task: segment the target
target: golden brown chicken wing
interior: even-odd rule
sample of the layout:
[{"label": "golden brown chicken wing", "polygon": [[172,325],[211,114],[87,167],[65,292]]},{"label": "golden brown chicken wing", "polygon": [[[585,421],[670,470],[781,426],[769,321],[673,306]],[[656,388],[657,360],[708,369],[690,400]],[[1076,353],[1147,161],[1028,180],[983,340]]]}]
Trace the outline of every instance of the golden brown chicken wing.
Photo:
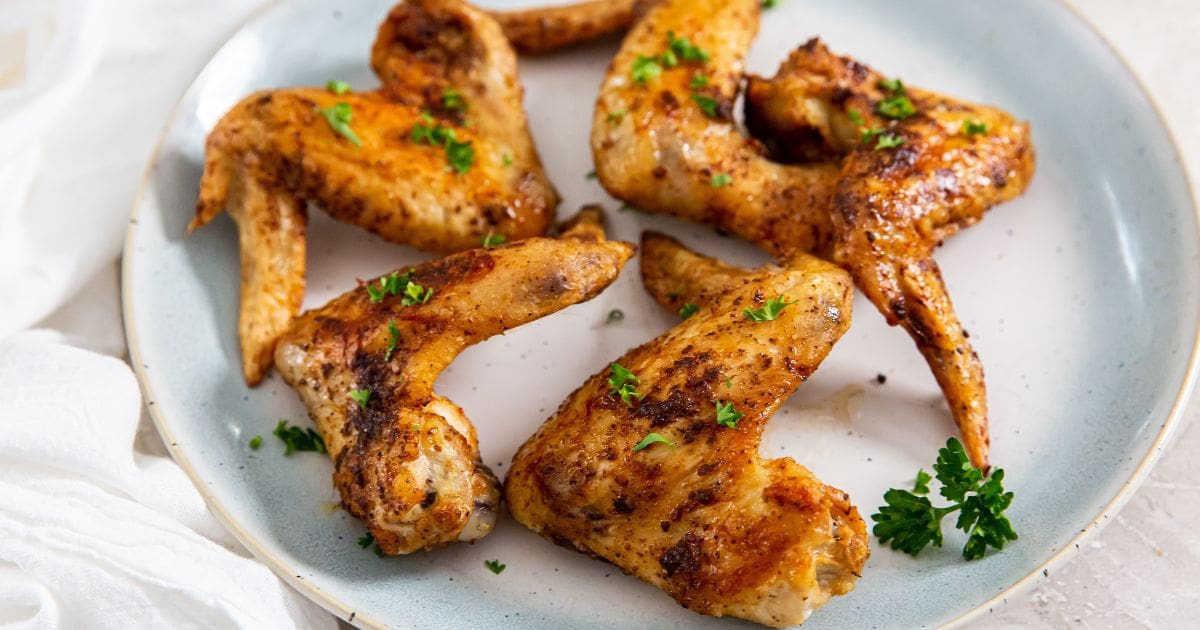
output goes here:
[{"label": "golden brown chicken wing", "polygon": [[699,312],[656,339],[629,352],[574,392],[516,455],[504,488],[510,511],[518,521],[551,540],[612,562],[625,571],[661,588],[689,609],[709,615],[739,617],[778,627],[799,623],[833,596],[851,591],[869,552],[865,524],[845,493],[824,484],[790,458],[763,460],[758,453],[764,425],[781,403],[814,371],[849,324],[852,286],[846,272],[812,257],[798,256],[784,269],[769,267],[753,272],[734,270],[709,260],[673,266],[661,257],[668,241],[644,264],[668,264],[661,275],[672,275],[683,295],[704,296]]},{"label": "golden brown chicken wing", "polygon": [[757,27],[759,4],[751,0],[666,0],[632,29],[605,79],[593,123],[592,145],[599,179],[610,193],[644,209],[711,223],[785,259],[799,252],[812,252],[848,268],[859,286],[894,325],[902,325],[916,341],[943,390],[974,464],[986,467],[988,449],[986,399],[982,370],[955,316],[931,253],[934,246],[959,228],[977,221],[985,210],[1024,191],[1035,162],[1028,127],[1000,110],[955,100],[889,81],[853,60],[832,55],[816,40],[792,54],[773,80],[754,79],[746,97],[749,128],[769,139],[774,155],[792,164],[765,159],[763,147],[738,133],[730,113],[742,72],[742,58]]},{"label": "golden brown chicken wing", "polygon": [[250,95],[225,115],[209,135],[196,215],[188,230],[197,229],[226,208],[238,224],[242,263],[242,299],[239,325],[246,382],[256,385],[270,365],[274,343],[298,310],[303,297],[305,201],[313,201],[337,219],[363,227],[392,241],[442,253],[476,247],[487,233],[502,234],[513,240],[543,233],[551,223],[558,197],[544,172],[527,128],[514,53],[494,19],[457,0],[414,0],[395,7],[380,28],[372,53],[372,66],[384,85],[372,92],[346,92],[343,86],[273,90]]},{"label": "golden brown chicken wing", "polygon": [[597,209],[588,209],[567,226],[560,238],[531,238],[490,249],[475,249],[381,277],[299,317],[277,346],[275,360],[282,377],[300,394],[321,434],[335,466],[334,483],[348,512],[365,522],[384,554],[400,554],[482,537],[490,531],[498,514],[499,490],[495,477],[481,462],[474,429],[459,407],[432,391],[437,375],[465,348],[504,331],[594,297],[615,279],[634,249],[630,244],[605,240]]},{"label": "golden brown chicken wing", "polygon": [[654,0],[589,0],[571,4],[510,11],[493,11],[492,14],[500,24],[505,34],[516,49],[526,53],[546,53],[568,45],[620,31],[628,27],[637,16],[639,5],[645,5]]}]

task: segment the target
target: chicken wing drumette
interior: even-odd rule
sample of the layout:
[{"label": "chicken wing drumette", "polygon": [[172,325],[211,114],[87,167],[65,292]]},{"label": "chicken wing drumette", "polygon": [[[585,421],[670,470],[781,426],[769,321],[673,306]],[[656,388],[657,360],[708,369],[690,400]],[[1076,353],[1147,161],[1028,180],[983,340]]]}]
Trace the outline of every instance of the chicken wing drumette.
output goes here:
[{"label": "chicken wing drumette", "polygon": [[[1022,193],[1033,173],[1034,157],[1028,126],[998,109],[959,101],[890,81],[854,60],[830,54],[818,41],[809,42],[790,57],[774,79],[752,79],[747,96],[747,121],[786,165],[767,159],[761,146],[739,134],[730,114],[742,73],[742,58],[757,27],[760,5],[752,0],[665,0],[632,29],[603,84],[593,124],[592,146],[600,182],[614,195],[644,209],[711,223],[754,243],[782,259],[809,251],[842,265],[892,325],[902,325],[915,340],[941,386],[973,463],[986,468],[988,452],[986,394],[982,369],[954,313],[931,251],[942,239],[977,221],[988,208]],[[662,51],[696,50],[671,67]],[[660,69],[657,77],[645,74],[650,62]]]},{"label": "chicken wing drumette", "polygon": [[255,385],[269,368],[275,342],[298,312],[304,291],[306,202],[311,200],[339,220],[361,226],[389,240],[443,253],[476,247],[491,232],[513,240],[544,233],[553,219],[558,196],[546,177],[528,131],[514,53],[496,21],[458,0],[414,0],[397,5],[380,27],[370,60],[383,85],[375,91],[339,93],[342,89],[296,88],[266,91],[249,96],[224,116],[209,136],[193,231],[226,209],[238,225],[241,254],[242,284],[239,326],[245,379]]},{"label": "chicken wing drumette", "polygon": [[497,480],[480,460],[475,431],[461,409],[432,390],[438,374],[466,347],[595,296],[613,281],[633,251],[631,244],[605,240],[597,210],[586,210],[556,238],[531,238],[490,249],[475,249],[384,276],[339,297],[322,308],[303,314],[280,340],[274,358],[280,372],[305,402],[335,464],[333,481],[348,512],[365,522],[384,554],[400,554],[483,537],[495,523],[500,498]]},{"label": "chicken wing drumette", "polygon": [[511,11],[493,11],[492,14],[500,24],[506,35],[517,50],[529,53],[546,53],[576,43],[626,29],[636,18],[641,7],[646,6],[654,0],[588,0],[567,5],[551,6]]},{"label": "chicken wing drumette", "polygon": [[[784,269],[769,267],[751,273],[693,260],[714,274],[685,273],[671,266],[660,271],[673,277],[673,289],[698,300],[700,311],[658,338],[616,360],[637,379],[622,378],[616,366],[595,375],[576,391],[517,453],[504,487],[510,511],[518,521],[551,540],[610,561],[625,571],[663,589],[685,607],[709,615],[739,617],[778,627],[799,623],[833,596],[851,591],[869,552],[865,524],[843,491],[824,485],[807,469],[788,458],[765,460],[758,454],[763,428],[776,409],[817,367],[849,324],[852,286],[846,272],[813,257],[798,256]],[[757,309],[782,296],[788,303],[774,320],[752,321],[743,309]],[[654,433],[661,441],[645,446]]]}]

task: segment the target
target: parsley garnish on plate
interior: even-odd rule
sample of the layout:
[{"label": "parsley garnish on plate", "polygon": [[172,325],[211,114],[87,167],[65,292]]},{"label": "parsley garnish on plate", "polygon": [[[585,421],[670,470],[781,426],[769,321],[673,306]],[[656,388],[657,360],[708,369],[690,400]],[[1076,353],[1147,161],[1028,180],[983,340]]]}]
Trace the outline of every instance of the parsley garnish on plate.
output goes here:
[{"label": "parsley garnish on plate", "polygon": [[261,447],[263,440],[262,435],[257,435],[249,440],[248,445],[250,449],[257,451]]},{"label": "parsley garnish on plate", "polygon": [[710,181],[710,185],[714,188],[719,188],[727,185],[732,182],[732,178],[730,174],[726,173],[719,173],[712,175]]},{"label": "parsley garnish on plate", "polygon": [[503,244],[507,241],[507,237],[503,234],[489,232],[489,233],[482,238],[481,243],[483,248],[491,248]]},{"label": "parsley garnish on plate", "polygon": [[351,389],[349,393],[352,400],[361,408],[365,408],[371,398],[372,392],[370,389]]},{"label": "parsley garnish on plate", "polygon": [[619,397],[624,404],[632,406],[631,397],[643,398],[641,394],[637,393],[636,389],[639,382],[638,377],[622,366],[614,362],[610,367],[611,374],[607,381],[611,389],[609,395]]},{"label": "parsley garnish on plate", "polygon": [[699,311],[699,307],[695,304],[690,302],[684,304],[678,313],[682,319],[686,320]]},{"label": "parsley garnish on plate", "polygon": [[446,88],[442,94],[442,105],[446,110],[464,112],[468,111],[468,106],[464,96],[459,90],[452,88]]},{"label": "parsley garnish on plate", "polygon": [[400,331],[396,325],[395,320],[389,320],[387,323],[387,328],[389,335],[389,340],[385,355],[385,362],[389,361],[398,344]]},{"label": "parsley garnish on plate", "polygon": [[770,9],[775,8],[778,4],[778,0],[762,0],[761,5],[762,9]]},{"label": "parsley garnish on plate", "polygon": [[281,419],[272,433],[284,442],[286,449],[284,455],[288,456],[295,452],[309,452],[326,453],[326,447],[320,435],[311,428],[304,429],[294,426],[289,426],[286,420]]},{"label": "parsley garnish on plate", "polygon": [[361,147],[361,141],[350,127],[350,123],[352,119],[352,108],[348,103],[340,102],[331,107],[325,108],[316,108],[313,110],[323,116],[334,131],[344,137],[356,147]]},{"label": "parsley garnish on plate", "polygon": [[327,91],[337,95],[342,95],[352,91],[351,86],[346,82],[338,80],[329,80],[326,84]]},{"label": "parsley garnish on plate", "polygon": [[484,563],[487,568],[492,572],[497,575],[498,575],[504,571],[506,567],[506,565],[499,562],[498,558],[497,560],[485,560]]},{"label": "parsley garnish on plate", "polygon": [[745,414],[735,411],[732,402],[724,403],[718,399],[716,402],[716,421],[719,425],[734,429],[737,429],[737,423]]},{"label": "parsley garnish on plate", "polygon": [[984,134],[988,132],[988,125],[975,119],[966,119],[963,124],[963,131],[969,136]]},{"label": "parsley garnish on plate", "polygon": [[660,434],[655,432],[650,432],[631,449],[634,451],[641,451],[656,443],[663,443],[675,448],[677,445]]},{"label": "parsley garnish on plate", "polygon": [[876,523],[872,531],[880,542],[914,556],[930,544],[940,548],[943,543],[941,524],[946,515],[959,511],[954,527],[969,535],[961,555],[967,560],[983,558],[989,546],[1001,551],[1007,542],[1015,541],[1018,537],[1003,512],[1011,505],[1014,494],[1003,489],[1004,470],[996,469],[987,479],[980,470],[971,465],[962,445],[956,438],[950,438],[939,452],[934,468],[936,478],[942,486],[938,493],[952,504],[944,507],[934,507],[928,497],[930,476],[922,470],[918,472],[913,491],[891,488],[884,495],[885,505],[870,517]]},{"label": "parsley garnish on plate", "polygon": [[772,321],[776,319],[785,307],[796,303],[796,301],[786,302],[784,296],[780,296],[770,299],[763,307],[756,309],[744,309],[743,313],[746,319],[756,322]]},{"label": "parsley garnish on plate", "polygon": [[377,556],[382,557],[383,553],[377,542],[374,538],[372,534],[369,532],[358,538],[357,542],[360,547],[364,549],[371,549]]}]

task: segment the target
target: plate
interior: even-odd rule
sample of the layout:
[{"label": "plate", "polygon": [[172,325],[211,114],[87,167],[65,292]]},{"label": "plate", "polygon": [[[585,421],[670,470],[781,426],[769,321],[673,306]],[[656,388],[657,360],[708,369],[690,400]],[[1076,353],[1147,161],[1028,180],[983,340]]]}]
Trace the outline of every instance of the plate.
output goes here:
[{"label": "plate", "polygon": [[[1100,37],[1061,4],[1040,0],[876,2],[872,0],[785,0],[766,14],[748,66],[766,73],[809,35],[909,83],[1004,107],[1033,123],[1039,170],[1026,195],[993,210],[981,224],[947,241],[937,255],[961,316],[988,372],[994,459],[1017,497],[1010,511],[1021,540],[977,563],[960,559],[961,534],[915,559],[876,545],[855,593],[835,599],[810,619],[807,628],[928,626],[985,616],[1015,588],[1041,578],[1048,563],[1061,558],[1116,511],[1147,471],[1173,428],[1194,379],[1200,285],[1197,222],[1186,174],[1164,124],[1135,78]],[[195,200],[205,134],[231,105],[253,90],[345,79],[361,89],[376,85],[367,68],[368,48],[390,1],[326,2],[313,0],[272,5],[224,44],[185,94],[163,136],[131,221],[124,259],[124,303],[131,356],[159,431],[219,519],[257,556],[287,581],[341,618],[369,627],[731,627],[739,622],[707,618],[682,609],[664,594],[604,563],[552,545],[506,518],[482,542],[383,560],[355,544],[364,527],[334,506],[330,461],[312,453],[285,458],[271,431],[278,419],[308,423],[300,400],[275,375],[253,390],[242,383],[235,326],[238,297],[238,254],[233,223],[224,217],[189,238],[183,234]],[[908,483],[953,430],[935,381],[905,333],[888,326],[860,295],[850,331],[818,372],[777,414],[763,442],[764,455],[794,457],[830,484],[846,489],[864,514],[873,513],[887,487]],[[469,349],[437,382],[440,392],[463,407],[478,429],[484,459],[502,477],[514,451],[575,387],[624,351],[668,329],[677,319],[655,306],[640,286],[635,260],[612,287],[597,298]],[[594,96],[617,38],[549,57],[521,59],[527,107],[539,150],[564,198],[560,216],[594,200],[607,206],[613,236],[634,241],[646,227],[666,231],[707,253],[741,264],[762,263],[761,253],[699,225],[616,211],[618,204],[584,176],[591,168],[587,139]],[[306,307],[318,306],[363,278],[430,257],[312,213]],[[251,452],[246,443],[253,435],[267,436],[264,448]],[[508,565],[501,576],[483,567],[492,558]],[[615,307],[626,314],[616,325],[604,322]]]}]

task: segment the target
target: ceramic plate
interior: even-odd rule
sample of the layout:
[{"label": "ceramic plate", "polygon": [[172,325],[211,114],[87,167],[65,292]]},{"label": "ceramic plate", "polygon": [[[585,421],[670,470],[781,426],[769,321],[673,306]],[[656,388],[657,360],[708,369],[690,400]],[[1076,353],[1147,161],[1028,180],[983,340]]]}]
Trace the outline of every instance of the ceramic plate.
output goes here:
[{"label": "ceramic plate", "polygon": [[[1040,578],[1047,563],[1078,547],[1079,537],[1111,516],[1143,476],[1171,431],[1191,384],[1200,290],[1196,216],[1184,170],[1164,124],[1130,72],[1100,38],[1064,6],[1043,0],[951,1],[785,0],[765,17],[748,66],[765,74],[809,35],[909,83],[1000,106],[1032,121],[1039,160],[1038,173],[1025,196],[991,211],[984,222],[947,241],[937,255],[959,312],[988,371],[994,459],[1017,497],[1010,511],[1021,540],[979,562],[962,561],[960,533],[915,559],[877,545],[854,593],[835,599],[806,623],[809,628],[929,626],[987,615],[1012,588]],[[365,528],[334,506],[330,461],[314,453],[285,457],[271,430],[280,418],[307,425],[299,398],[274,375],[254,390],[243,385],[235,330],[239,274],[235,229],[225,216],[188,238],[183,229],[193,211],[206,133],[229,107],[252,90],[346,79],[361,89],[376,85],[367,68],[368,48],[390,1],[313,2],[272,5],[226,43],[184,96],[157,151],[130,228],[124,259],[124,300],[130,351],[159,431],[220,520],[280,576],[343,619],[367,626],[588,628],[731,627],[739,622],[701,617],[607,564],[552,545],[505,517],[484,541],[384,560],[355,544]],[[846,489],[865,516],[875,510],[886,487],[907,484],[953,431],[950,417],[932,377],[912,343],[859,296],[851,329],[818,372],[777,414],[762,445],[765,456],[792,456],[830,484]],[[439,391],[462,406],[477,426],[485,460],[502,477],[514,452],[571,390],[625,351],[675,324],[641,289],[634,260],[616,284],[597,298],[467,350],[438,381]],[[587,141],[594,94],[618,41],[613,39],[554,56],[521,59],[527,108],[539,150],[564,199],[561,216],[590,201],[608,207],[612,235],[634,242],[646,228],[667,231],[698,249],[744,265],[764,261],[753,249],[701,226],[625,212],[585,175],[591,168]],[[430,257],[311,213],[308,307],[320,305],[364,278]],[[484,567],[484,559],[500,559],[508,569],[498,577]],[[604,323],[614,307],[626,314],[618,324]],[[260,451],[246,447],[255,434],[267,437]]]}]

